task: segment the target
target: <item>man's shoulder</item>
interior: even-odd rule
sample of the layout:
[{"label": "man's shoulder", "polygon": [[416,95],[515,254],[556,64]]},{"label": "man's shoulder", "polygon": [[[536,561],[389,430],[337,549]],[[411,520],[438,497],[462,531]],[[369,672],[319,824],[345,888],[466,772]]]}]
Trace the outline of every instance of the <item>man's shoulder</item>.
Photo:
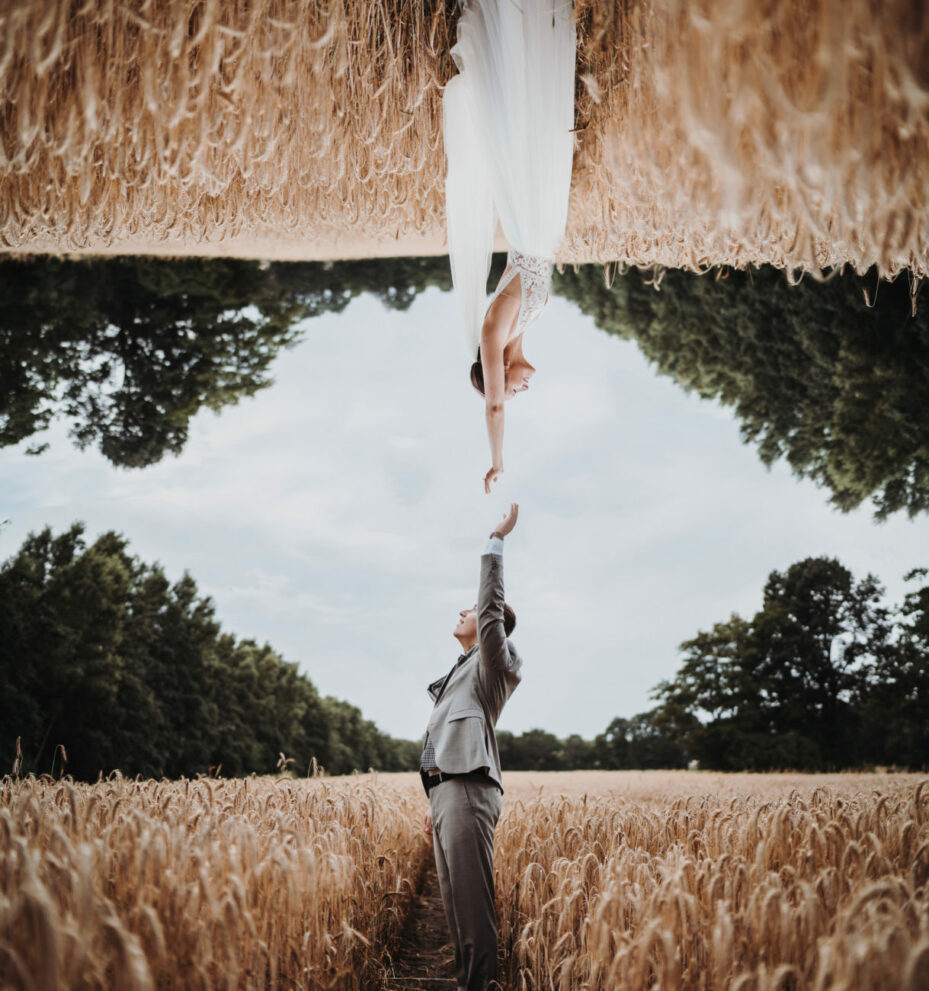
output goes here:
[{"label": "man's shoulder", "polygon": [[[522,658],[516,647],[508,637],[505,641],[507,652],[506,670],[512,672],[517,672],[522,666]],[[481,657],[481,652],[479,647],[468,661],[469,665],[474,661],[473,671],[477,671]]]},{"label": "man's shoulder", "polygon": [[[516,645],[508,636],[505,641],[507,653],[522,665],[522,656],[516,648]],[[466,663],[470,664],[474,661],[479,661],[481,658],[481,649],[479,646],[468,659]]]},{"label": "man's shoulder", "polygon": [[521,667],[523,662],[520,654],[513,642],[507,638],[505,642],[507,656],[505,663],[505,668],[507,672],[518,672]]}]

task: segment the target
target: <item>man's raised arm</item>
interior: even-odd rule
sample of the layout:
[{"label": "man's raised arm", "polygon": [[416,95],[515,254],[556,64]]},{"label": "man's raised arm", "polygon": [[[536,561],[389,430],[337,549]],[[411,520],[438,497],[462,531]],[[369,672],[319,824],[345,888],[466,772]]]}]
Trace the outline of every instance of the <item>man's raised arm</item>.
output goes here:
[{"label": "man's raised arm", "polygon": [[488,547],[481,560],[481,575],[477,613],[478,637],[482,663],[496,670],[505,671],[510,668],[510,657],[506,642],[504,619],[503,538],[514,529],[518,514],[518,505],[514,503],[504,517],[502,522],[490,536]]}]

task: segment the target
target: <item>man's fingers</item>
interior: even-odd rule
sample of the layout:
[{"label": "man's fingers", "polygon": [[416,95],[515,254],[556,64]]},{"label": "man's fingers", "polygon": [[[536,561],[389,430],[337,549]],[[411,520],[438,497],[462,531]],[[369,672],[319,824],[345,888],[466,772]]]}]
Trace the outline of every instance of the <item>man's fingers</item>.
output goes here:
[{"label": "man's fingers", "polygon": [[509,510],[503,514],[503,518],[501,522],[501,527],[508,526],[510,530],[514,527],[518,516],[518,504],[512,503]]}]

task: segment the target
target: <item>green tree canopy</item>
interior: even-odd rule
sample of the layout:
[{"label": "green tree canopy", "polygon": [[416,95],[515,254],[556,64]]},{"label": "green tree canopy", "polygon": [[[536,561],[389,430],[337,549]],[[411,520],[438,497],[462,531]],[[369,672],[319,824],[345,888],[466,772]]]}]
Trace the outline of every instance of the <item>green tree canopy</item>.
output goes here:
[{"label": "green tree canopy", "polygon": [[875,747],[875,761],[882,764],[899,764],[912,767],[926,766],[929,761],[929,580],[929,568],[912,570],[904,579],[912,585],[922,581],[922,586],[913,588],[907,593],[894,625],[895,636],[876,652],[877,662],[865,672],[865,684],[858,701],[862,712],[862,736]]},{"label": "green tree canopy", "polygon": [[[267,386],[273,357],[300,338],[299,322],[326,312],[340,312],[360,293],[371,293],[390,308],[405,310],[425,288],[451,289],[447,258],[370,259],[335,263],[266,263],[226,259],[171,260],[135,257],[76,262],[51,259],[0,262],[0,447],[30,439],[59,417],[68,420],[78,446],[96,445],[116,465],[141,468],[183,448],[192,416],[203,406],[218,410]],[[842,274],[825,283],[788,284],[783,274],[770,269],[728,273],[726,279],[667,271],[659,280],[631,270],[607,288],[599,265],[555,275],[554,291],[577,302],[605,330],[636,341],[646,356],[683,387],[735,408],[745,441],[755,443],[766,465],[785,457],[795,472],[829,488],[833,502],[845,511],[872,497],[879,518],[905,509],[911,516],[929,507],[929,415],[922,400],[929,386],[929,320],[924,307],[913,317],[909,287],[903,279],[878,287],[875,305],[867,306],[865,294],[874,295],[875,279]],[[504,260],[495,255],[489,282],[495,282]]]},{"label": "green tree canopy", "polygon": [[[872,575],[858,581],[835,559],[819,557],[796,562],[784,572],[772,571],[764,588],[763,606],[750,621],[736,615],[680,645],[684,660],[674,679],[659,684],[654,693],[661,703],[656,712],[682,743],[686,754],[713,768],[763,770],[781,767],[815,770],[838,769],[885,762],[917,767],[929,763],[929,664],[924,635],[929,599],[929,586],[910,592],[897,613],[881,604],[884,589]],[[910,579],[925,577],[924,571],[915,571]]]},{"label": "green tree canopy", "polygon": [[833,503],[845,512],[872,498],[879,519],[905,509],[910,517],[929,508],[929,320],[929,308],[921,306],[914,317],[910,287],[905,278],[877,287],[874,276],[837,275],[823,284],[808,279],[791,286],[783,273],[770,268],[726,272],[724,279],[671,270],[650,278],[635,270],[617,277],[608,289],[601,268],[587,266],[555,276],[555,291],[578,304],[605,331],[636,342],[646,357],[682,387],[731,407],[741,423],[743,440],[755,444],[765,465],[784,457],[795,473],[828,488]]},{"label": "green tree canopy", "polygon": [[[167,259],[130,257],[76,262],[51,258],[0,261],[0,447],[16,444],[45,430],[56,417],[70,421],[72,438],[81,449],[95,444],[115,466],[144,467],[183,450],[191,418],[204,406],[217,411],[270,385],[269,369],[278,352],[301,339],[300,321],[328,312],[339,312],[360,292],[374,293],[388,307],[404,310],[427,286],[450,287],[447,259],[381,259],[339,263],[263,263],[231,259]],[[31,453],[42,453],[43,445],[33,445]]]},{"label": "green tree canopy", "polygon": [[84,780],[117,768],[125,773],[172,777],[202,773],[221,766],[223,774],[273,773],[281,752],[295,760],[295,769],[304,773],[312,760],[334,774],[360,769],[400,770],[416,766],[419,745],[384,735],[355,708],[332,698],[321,699],[311,681],[266,644],[237,639],[219,627],[211,601],[199,595],[195,581],[188,574],[172,584],[158,565],[145,564],[129,553],[125,539],[110,531],[87,544],[80,523],[56,536],[48,529],[29,536],[17,553],[0,567],[0,762],[12,768],[16,738],[21,736],[25,770],[50,771],[54,752],[60,744],[68,755],[67,771]]},{"label": "green tree canopy", "polygon": [[596,737],[591,746],[591,751],[596,757],[600,766],[606,769],[669,769],[682,768],[686,762],[683,740],[676,725],[669,728],[664,724],[661,711],[657,709],[637,714],[629,718],[617,717],[612,720],[604,732]]},{"label": "green tree canopy", "polygon": [[202,406],[217,410],[268,385],[267,371],[278,350],[297,340],[292,326],[300,311],[299,304],[256,264],[225,259],[169,261],[146,258],[120,258],[93,262],[41,261],[0,263],[0,445],[15,444],[43,429],[59,416],[71,421],[71,435],[81,449],[94,443],[113,464],[141,468],[183,448],[191,418]]}]

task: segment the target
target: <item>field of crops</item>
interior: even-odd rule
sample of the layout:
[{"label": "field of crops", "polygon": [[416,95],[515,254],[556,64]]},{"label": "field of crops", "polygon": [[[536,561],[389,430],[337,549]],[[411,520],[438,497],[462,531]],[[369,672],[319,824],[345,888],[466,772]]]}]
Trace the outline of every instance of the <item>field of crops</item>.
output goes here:
[{"label": "field of crops", "polygon": [[117,777],[94,786],[46,781],[2,782],[0,800],[0,987],[27,988],[173,989],[330,987],[347,989],[376,987],[380,954],[396,936],[430,847],[417,830],[418,813],[408,791],[345,779],[332,784],[271,778],[169,782],[135,781]]},{"label": "field of crops", "polygon": [[[0,0],[0,252],[211,254],[287,258],[443,253],[445,166],[441,109],[442,89],[455,70],[449,52],[455,37],[459,5],[445,0],[228,0],[84,3],[79,0]],[[748,3],[677,0],[576,0],[578,35],[574,171],[567,232],[560,261],[613,261],[692,268],[769,262],[781,268],[878,265],[884,273],[929,273],[929,5],[904,0],[788,0]]]},{"label": "field of crops", "polygon": [[[497,838],[496,863],[501,982],[504,989],[704,989],[736,991],[855,991],[929,988],[929,783],[911,775],[767,776],[673,773],[583,772],[571,774],[511,774]],[[0,787],[0,986],[14,988],[395,988],[389,961],[432,855],[419,824],[426,804],[414,775],[387,775],[324,780],[262,779],[161,782],[112,779],[93,785],[5,778]]]},{"label": "field of crops", "polygon": [[929,988],[929,781],[919,785],[889,777],[818,783],[816,779],[742,776],[683,787],[681,779],[655,774],[652,795],[568,798],[531,805],[526,815],[510,814],[499,829],[497,856],[498,909],[507,948],[504,972],[511,988],[595,988],[728,989],[732,991],[916,989]]}]

